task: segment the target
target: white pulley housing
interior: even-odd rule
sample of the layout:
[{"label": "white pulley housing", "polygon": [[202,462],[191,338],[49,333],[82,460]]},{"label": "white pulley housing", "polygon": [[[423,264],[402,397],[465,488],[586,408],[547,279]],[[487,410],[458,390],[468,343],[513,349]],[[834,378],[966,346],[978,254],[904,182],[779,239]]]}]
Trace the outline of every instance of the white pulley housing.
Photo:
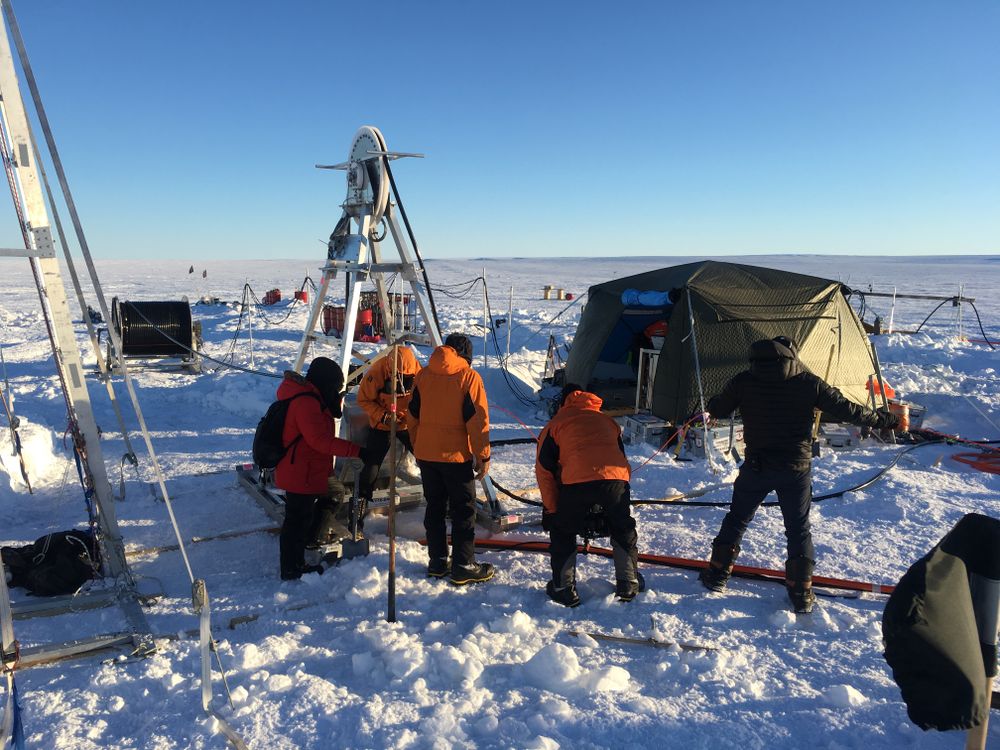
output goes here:
[{"label": "white pulley housing", "polygon": [[359,209],[370,205],[372,226],[378,224],[384,214],[388,200],[389,184],[385,164],[386,144],[381,132],[375,126],[362,126],[355,134],[348,155],[347,180],[347,197],[344,204],[345,209]]}]

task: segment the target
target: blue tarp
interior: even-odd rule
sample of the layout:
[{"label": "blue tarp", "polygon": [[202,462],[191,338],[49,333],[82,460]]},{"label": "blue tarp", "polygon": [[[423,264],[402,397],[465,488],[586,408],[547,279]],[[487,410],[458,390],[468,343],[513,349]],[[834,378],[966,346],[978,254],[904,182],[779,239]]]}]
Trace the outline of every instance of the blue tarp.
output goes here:
[{"label": "blue tarp", "polygon": [[668,291],[657,291],[655,290],[643,291],[633,288],[628,288],[623,291],[621,297],[622,304],[628,307],[661,308],[672,306]]}]

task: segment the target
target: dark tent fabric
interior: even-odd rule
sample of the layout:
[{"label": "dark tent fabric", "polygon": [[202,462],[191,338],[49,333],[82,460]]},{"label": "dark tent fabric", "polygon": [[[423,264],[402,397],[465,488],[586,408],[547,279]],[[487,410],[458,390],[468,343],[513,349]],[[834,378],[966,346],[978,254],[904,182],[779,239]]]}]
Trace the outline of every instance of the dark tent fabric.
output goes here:
[{"label": "dark tent fabric", "polygon": [[[607,398],[608,405],[633,405],[637,363],[620,353],[637,349],[636,342],[608,341],[623,335],[622,319],[641,314],[647,323],[651,318],[650,308],[631,308],[622,303],[622,291],[632,288],[642,291],[679,291],[678,301],[661,316],[669,322],[669,330],[661,350],[653,384],[652,413],[662,418],[680,423],[700,408],[689,315],[692,309],[705,400],[718,393],[732,376],[747,368],[750,343],[784,334],[797,342],[804,365],[821,378],[829,371],[828,382],[857,403],[866,404],[868,377],[875,373],[868,339],[839,282],[772,269],[707,260],[618,279],[592,286],[567,360],[566,379]],[[602,358],[606,352],[617,352],[617,362]]]}]

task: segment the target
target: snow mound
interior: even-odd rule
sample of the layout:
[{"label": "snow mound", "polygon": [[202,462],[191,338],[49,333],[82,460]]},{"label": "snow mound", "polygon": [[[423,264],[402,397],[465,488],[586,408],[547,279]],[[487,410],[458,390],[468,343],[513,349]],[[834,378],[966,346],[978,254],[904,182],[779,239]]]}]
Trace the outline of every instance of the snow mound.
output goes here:
[{"label": "snow mound", "polygon": [[852,686],[844,684],[839,684],[827,688],[824,693],[825,697],[830,704],[838,708],[844,708],[844,709],[860,707],[868,702],[868,698]]},{"label": "snow mound", "polygon": [[622,667],[611,666],[588,671],[582,668],[574,650],[562,644],[554,643],[544,647],[522,666],[528,683],[541,689],[564,694],[583,692],[619,692],[627,689],[631,678],[630,673]]}]

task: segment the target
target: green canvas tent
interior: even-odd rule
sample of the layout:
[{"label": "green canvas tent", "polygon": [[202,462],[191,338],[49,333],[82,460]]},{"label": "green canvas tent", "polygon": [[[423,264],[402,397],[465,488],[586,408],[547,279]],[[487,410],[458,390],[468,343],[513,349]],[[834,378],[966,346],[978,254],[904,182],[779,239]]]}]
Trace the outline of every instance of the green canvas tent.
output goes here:
[{"label": "green canvas tent", "polygon": [[[713,261],[705,261],[672,267],[606,282],[589,288],[589,297],[567,359],[566,381],[579,384],[605,398],[607,406],[632,406],[635,402],[638,349],[648,324],[664,319],[668,326],[653,378],[652,413],[678,424],[700,409],[697,369],[706,400],[720,391],[731,377],[747,368],[750,343],[784,334],[798,343],[803,365],[822,378],[830,367],[828,381],[856,403],[866,404],[868,378],[875,370],[867,335],[845,296],[846,288],[839,282],[772,269]],[[629,305],[622,301],[625,290],[654,293],[639,296],[630,293]],[[667,303],[668,293],[676,303]]]}]

